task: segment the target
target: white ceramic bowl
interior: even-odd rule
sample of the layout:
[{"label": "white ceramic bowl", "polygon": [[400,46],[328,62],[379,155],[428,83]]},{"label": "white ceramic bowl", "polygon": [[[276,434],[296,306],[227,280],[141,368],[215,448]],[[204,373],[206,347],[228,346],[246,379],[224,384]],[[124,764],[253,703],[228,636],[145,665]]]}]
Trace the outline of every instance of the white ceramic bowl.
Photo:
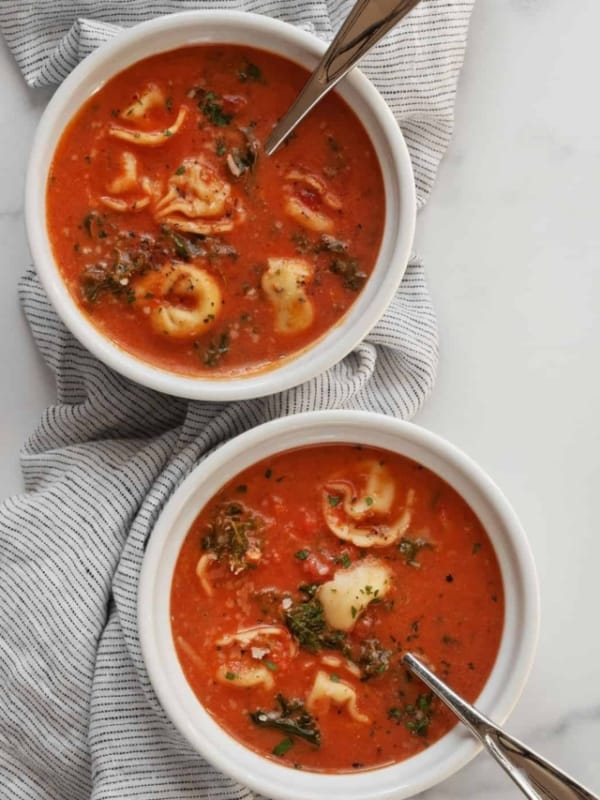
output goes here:
[{"label": "white ceramic bowl", "polygon": [[327,775],[302,771],[293,771],[255,754],[230,737],[203,708],[189,686],[177,658],[171,632],[169,606],[171,580],[178,553],[191,524],[205,503],[230,479],[250,465],[277,452],[304,445],[336,442],[359,443],[392,450],[419,462],[442,477],[469,503],[488,533],[499,561],[505,590],[505,622],[499,652],[492,672],[477,702],[479,709],[501,725],[516,703],[530,669],[537,640],[539,609],[537,577],[528,542],[515,514],[498,488],[470,458],[441,438],[417,426],[375,414],[361,412],[335,411],[300,414],[264,424],[230,441],[207,458],[187,478],[163,510],[150,539],[141,574],[138,598],[138,615],[141,644],[150,679],[165,710],[179,730],[207,760],[242,783],[275,800],[312,800],[323,797],[333,800],[376,800],[411,797],[448,777],[474,757],[481,747],[462,727],[456,727],[428,749],[396,765],[353,774]]},{"label": "white ceramic bowl", "polygon": [[324,371],[343,358],[369,331],[384,312],[404,274],[413,238],[416,212],[414,183],[410,159],[402,134],[390,111],[375,88],[357,69],[340,84],[339,91],[361,120],[371,139],[382,169],[386,201],[384,233],[379,255],[371,277],[354,304],[341,322],[306,350],[270,370],[234,378],[193,378],[172,373],[136,358],[108,339],[87,319],[68,292],[54,260],[46,229],[46,186],[51,160],[65,125],[82,105],[105,81],[131,64],[155,53],[195,43],[233,43],[253,46],[278,53],[312,70],[326,46],[319,39],[286,23],[255,14],[223,11],[193,11],[161,17],[124,31],[85,59],[62,84],[49,103],[39,123],[30,158],[26,183],[26,226],[34,263],[47,294],[61,319],[85,347],[109,366],[136,382],[173,395],[194,399],[231,400],[267,395],[299,384]]}]

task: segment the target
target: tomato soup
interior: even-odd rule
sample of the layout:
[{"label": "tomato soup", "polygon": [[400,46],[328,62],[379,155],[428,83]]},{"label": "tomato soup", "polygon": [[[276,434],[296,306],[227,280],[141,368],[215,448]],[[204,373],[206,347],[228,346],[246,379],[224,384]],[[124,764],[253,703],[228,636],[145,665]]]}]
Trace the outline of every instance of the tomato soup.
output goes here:
[{"label": "tomato soup", "polygon": [[382,237],[385,203],[382,175],[373,147],[357,116],[337,94],[330,93],[271,158],[264,155],[261,146],[308,77],[305,69],[273,53],[232,45],[196,45],[156,55],[128,67],[95,92],[68,125],[53,156],[47,188],[47,224],[54,256],[72,296],[93,324],[118,345],[142,360],[180,374],[206,376],[238,375],[266,369],[306,348],[339,322],[356,299],[374,267]]},{"label": "tomato soup", "polygon": [[504,617],[503,585],[497,558],[482,525],[465,501],[433,472],[402,456],[374,448],[348,444],[304,447],[277,454],[241,472],[218,492],[200,512],[182,546],[173,575],[170,606],[173,639],[186,679],[205,708],[226,731],[252,750],[299,770],[347,772],[395,763],[422,751],[455,725],[455,717],[402,665],[402,653],[412,650],[469,701],[477,699],[491,671],[499,649]]}]

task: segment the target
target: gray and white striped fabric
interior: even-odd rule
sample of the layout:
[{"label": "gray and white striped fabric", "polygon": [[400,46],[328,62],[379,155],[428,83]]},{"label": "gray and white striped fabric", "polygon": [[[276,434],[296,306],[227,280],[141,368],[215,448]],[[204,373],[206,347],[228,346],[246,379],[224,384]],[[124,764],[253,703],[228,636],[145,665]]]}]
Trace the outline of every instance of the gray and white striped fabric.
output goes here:
[{"label": "gray and white striped fabric", "polygon": [[[136,591],[145,543],[166,500],[198,461],[223,441],[265,420],[310,409],[341,408],[368,409],[409,419],[432,388],[437,360],[437,327],[420,262],[414,258],[386,315],[361,345],[334,369],[304,385],[269,398],[231,404],[188,402],[167,397],[135,385],[106,368],[86,352],[57,319],[32,270],[21,281],[21,301],[41,353],[56,376],[58,403],[46,410],[38,427],[21,450],[26,494],[7,499],[0,508],[0,796],[17,800],[121,800],[135,798],[230,800],[254,796],[210,767],[184,742],[165,717],[150,687],[141,656],[136,627]],[[348,11],[348,1],[255,0],[194,2],[158,0],[0,0],[0,27],[28,83],[33,87],[60,82],[80,59],[121,28],[163,13],[192,8],[241,8],[286,19],[327,39]],[[381,90],[399,120],[411,150],[420,206],[426,201],[452,129],[454,98],[473,0],[425,0],[363,65]]]}]

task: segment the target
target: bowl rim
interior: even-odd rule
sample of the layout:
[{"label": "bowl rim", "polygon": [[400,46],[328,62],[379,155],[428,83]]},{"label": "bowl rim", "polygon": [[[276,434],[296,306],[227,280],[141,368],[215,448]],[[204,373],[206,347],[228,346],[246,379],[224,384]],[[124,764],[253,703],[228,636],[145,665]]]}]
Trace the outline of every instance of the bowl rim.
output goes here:
[{"label": "bowl rim", "polygon": [[[537,574],[530,545],[515,513],[500,489],[477,463],[449,441],[415,424],[371,412],[342,410],[338,411],[307,412],[266,422],[228,441],[200,462],[174,493],[159,516],[148,543],[141,570],[138,591],[138,626],[141,649],[151,683],[168,716],[196,750],[224,773],[265,796],[280,800],[311,800],[326,793],[334,800],[386,800],[407,798],[425,790],[454,774],[481,750],[481,745],[459,725],[423,752],[395,765],[360,772],[328,775],[306,771],[294,771],[294,780],[290,782],[290,768],[273,762],[253,752],[224,732],[202,707],[188,685],[178,661],[172,640],[157,642],[162,618],[168,620],[170,599],[158,598],[156,588],[163,570],[163,586],[170,587],[174,562],[167,552],[169,544],[176,557],[191,521],[217,489],[247,466],[273,453],[301,445],[303,438],[314,444],[327,442],[389,440],[388,449],[409,454],[416,449],[431,455],[428,468],[447,466],[457,477],[450,481],[442,469],[434,469],[455,488],[461,475],[490,508],[503,532],[487,530],[500,563],[505,591],[505,618],[499,653],[492,672],[476,702],[481,711],[502,725],[518,701],[532,666],[539,633],[540,600]],[[181,700],[168,672],[169,663],[176,664],[187,688],[186,703],[195,702],[209,731],[199,731],[182,710]],[[180,522],[187,507],[188,522]],[[514,559],[513,567],[507,567],[506,558]]]},{"label": "bowl rim", "polygon": [[[232,42],[247,35],[254,39],[252,46],[288,57],[285,46],[290,45],[299,58],[291,58],[306,65],[323,54],[327,44],[312,34],[286,22],[251,12],[191,10],[158,17],[124,30],[100,46],[77,65],[55,92],[40,118],[31,149],[25,183],[25,221],[30,250],[40,280],[59,317],[84,347],[112,369],[137,383],[174,396],[213,401],[246,399],[269,395],[298,385],[319,375],[340,361],[364,339],[389,306],[406,270],[412,247],[416,220],[416,193],[411,161],[404,137],[391,111],[373,84],[356,67],[336,89],[356,113],[355,103],[369,111],[369,120],[359,117],[375,149],[382,168],[386,200],[384,231],[379,253],[370,280],[341,320],[306,348],[265,370],[234,377],[197,377],[171,372],[131,354],[100,331],[77,305],[66,286],[52,252],[45,222],[46,182],[54,152],[65,126],[64,119],[71,120],[86,98],[81,99],[71,108],[78,89],[92,82],[88,95],[127,66],[123,63],[116,70],[110,66],[124,53],[158,37],[168,37],[180,31],[180,43],[166,46],[161,52],[198,42],[202,33],[206,42]],[[147,53],[132,57],[128,65],[147,57]]]}]

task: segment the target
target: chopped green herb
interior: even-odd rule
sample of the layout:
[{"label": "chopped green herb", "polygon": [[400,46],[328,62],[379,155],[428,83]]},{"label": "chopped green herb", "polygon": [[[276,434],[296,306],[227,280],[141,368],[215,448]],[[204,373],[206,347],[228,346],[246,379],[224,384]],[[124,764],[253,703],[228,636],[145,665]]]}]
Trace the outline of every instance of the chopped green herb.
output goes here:
[{"label": "chopped green herb", "polygon": [[192,238],[181,234],[173,230],[168,226],[164,224],[161,227],[161,234],[169,241],[173,248],[176,255],[184,261],[188,262],[197,256],[206,254],[206,249],[196,242],[203,241],[204,237],[196,235]]},{"label": "chopped green herb", "polygon": [[328,503],[330,507],[336,507],[341,501],[341,497],[333,495],[328,495]]},{"label": "chopped green herb", "polygon": [[271,671],[276,671],[277,669],[277,665],[273,662],[267,659],[263,659],[262,663]]},{"label": "chopped green herb", "polygon": [[358,657],[356,661],[361,670],[361,680],[365,681],[382,674],[389,669],[390,663],[391,651],[384,648],[380,641],[376,638],[370,638],[362,641],[360,645],[360,649]]},{"label": "chopped green herb", "polygon": [[225,674],[225,678],[228,680],[235,680],[237,676],[236,677],[236,673],[229,671],[228,670]]},{"label": "chopped green herb", "polygon": [[340,676],[334,673],[333,673],[331,674],[330,675],[330,680],[333,682],[339,683],[341,679],[340,680]]},{"label": "chopped green herb", "polygon": [[374,501],[372,497],[365,497],[365,503],[368,507],[372,506]]},{"label": "chopped green herb", "polygon": [[481,543],[478,542],[474,544],[472,548],[472,554],[476,554],[480,551],[482,546]]},{"label": "chopped green herb", "polygon": [[184,165],[180,165],[175,171],[175,175],[181,176],[181,175],[185,174],[186,170],[185,166]]},{"label": "chopped green herb", "polygon": [[230,124],[233,118],[233,114],[224,113],[220,98],[213,92],[208,91],[204,93],[198,104],[204,116],[213,124],[218,127],[224,127]]},{"label": "chopped green herb", "polygon": [[225,140],[222,138],[218,138],[215,144],[215,148],[217,156],[221,157],[225,155],[227,151],[227,146]]},{"label": "chopped green herb", "polygon": [[218,337],[213,338],[204,352],[203,357],[203,361],[206,366],[213,367],[217,365],[221,359],[229,350],[229,346],[230,338],[228,332],[222,332]]},{"label": "chopped green herb", "polygon": [[309,555],[309,551],[303,549],[298,551],[295,554],[295,558],[302,561],[307,559]]},{"label": "chopped green herb", "polygon": [[272,750],[273,755],[281,756],[285,755],[293,746],[293,740],[288,737],[280,741]]},{"label": "chopped green herb", "polygon": [[167,111],[172,111],[173,105],[173,101],[171,96],[168,96],[165,101],[165,106]]},{"label": "chopped green herb", "polygon": [[395,720],[398,724],[404,721],[405,727],[411,732],[419,736],[426,736],[432,720],[432,708],[433,694],[419,694],[414,704],[406,703],[403,709],[396,706],[389,708],[387,712],[388,719]]},{"label": "chopped green herb", "polygon": [[342,631],[329,628],[326,622],[322,605],[318,598],[314,596],[317,586],[300,587],[300,589],[307,594],[308,600],[295,604],[285,612],[285,622],[289,630],[296,638],[302,648],[314,653],[322,649],[337,649],[345,653],[347,649],[346,634]]},{"label": "chopped green herb", "polygon": [[351,258],[336,258],[331,263],[329,268],[331,272],[339,276],[342,280],[342,285],[347,289],[354,291],[361,289],[367,279],[367,275],[359,269],[359,263],[357,259]]},{"label": "chopped green herb", "polygon": [[351,566],[352,562],[348,554],[344,552],[341,556],[335,558],[335,562],[343,567],[347,569]]},{"label": "chopped green herb", "polygon": [[249,62],[245,62],[238,71],[238,77],[241,82],[253,81],[258,82],[262,81],[262,72],[256,64]]},{"label": "chopped green herb", "polygon": [[252,563],[248,557],[250,552],[255,552],[259,549],[258,531],[262,524],[262,520],[243,507],[240,503],[234,502],[224,504],[218,508],[210,523],[206,534],[201,541],[202,550],[214,553],[218,561],[225,561],[232,573],[238,574],[251,567]]},{"label": "chopped green herb", "polygon": [[258,727],[273,728],[289,736],[297,736],[318,747],[320,743],[320,733],[314,717],[306,709],[302,701],[297,699],[288,700],[282,694],[278,694],[276,698],[279,708],[269,712],[258,710],[249,713],[250,718]]},{"label": "chopped green herb", "polygon": [[406,537],[402,537],[397,547],[404,558],[405,563],[414,567],[419,567],[420,564],[417,558],[422,549],[432,549],[433,545],[429,542],[420,538],[416,539],[410,539]]},{"label": "chopped green herb", "polygon": [[316,253],[325,252],[342,253],[346,252],[348,247],[346,243],[340,240],[339,240],[328,234],[322,234],[318,241],[313,248]]}]

